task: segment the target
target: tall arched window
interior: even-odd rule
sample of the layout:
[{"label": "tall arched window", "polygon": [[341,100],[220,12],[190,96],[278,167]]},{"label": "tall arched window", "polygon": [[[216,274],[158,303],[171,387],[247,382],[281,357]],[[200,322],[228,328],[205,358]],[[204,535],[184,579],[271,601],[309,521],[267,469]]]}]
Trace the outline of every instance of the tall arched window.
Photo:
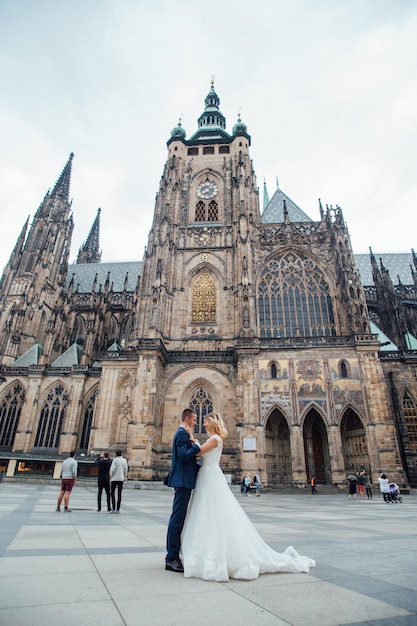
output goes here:
[{"label": "tall arched window", "polygon": [[349,370],[348,365],[345,360],[344,362],[342,359],[339,364],[339,374],[341,378],[348,378],[349,376]]},{"label": "tall arched window", "polygon": [[85,335],[86,334],[85,321],[81,315],[77,315],[75,319],[74,324],[72,335],[71,343],[78,343],[78,345],[84,345]]},{"label": "tall arched window", "polygon": [[192,289],[192,310],[191,321],[196,323],[215,322],[216,320],[216,295],[215,284],[211,276],[206,271],[198,276],[194,282]]},{"label": "tall arched window", "polygon": [[208,206],[208,210],[207,221],[212,221],[210,222],[218,221],[218,206],[216,201],[212,200],[209,204]]},{"label": "tall arched window", "polygon": [[195,221],[197,222],[201,222],[206,221],[206,207],[204,202],[200,200],[196,205],[195,212]]},{"label": "tall arched window", "polygon": [[79,449],[84,450],[88,450],[92,423],[94,414],[94,408],[97,394],[95,393],[91,395],[85,408],[80,441],[79,445]]},{"label": "tall arched window", "polygon": [[218,222],[218,205],[215,200],[211,200],[208,205],[200,199],[195,206],[195,222],[207,222],[205,221],[213,222]]},{"label": "tall arched window", "polygon": [[43,404],[39,421],[34,447],[57,448],[59,444],[59,440],[62,428],[66,407],[69,402],[69,395],[62,385],[59,384],[49,392]]},{"label": "tall arched window", "polygon": [[120,330],[119,339],[119,343],[122,348],[124,348],[127,340],[130,338],[130,333],[132,326],[132,318],[133,317],[129,316],[122,321]]},{"label": "tall arched window", "polygon": [[258,287],[258,300],[260,331],[262,337],[331,336],[336,334],[336,330],[332,304],[328,283],[322,271],[310,257],[292,252],[273,258],[264,269]]},{"label": "tall arched window", "polygon": [[0,406],[0,447],[8,447],[12,448],[13,445],[22,406],[25,400],[25,393],[20,383],[16,383],[5,395]]},{"label": "tall arched window", "polygon": [[194,410],[197,416],[197,420],[195,429],[195,433],[199,433],[200,434],[205,433],[203,422],[204,417],[209,413],[213,412],[213,406],[211,398],[209,393],[202,386],[196,390],[192,399],[189,404],[189,407]]},{"label": "tall arched window", "polygon": [[112,342],[114,341],[118,341],[119,328],[117,319],[113,314],[110,320],[110,329],[109,336],[112,340]]},{"label": "tall arched window", "polygon": [[406,390],[403,399],[403,412],[408,434],[409,442],[411,448],[417,449],[417,408],[416,404],[412,398]]}]

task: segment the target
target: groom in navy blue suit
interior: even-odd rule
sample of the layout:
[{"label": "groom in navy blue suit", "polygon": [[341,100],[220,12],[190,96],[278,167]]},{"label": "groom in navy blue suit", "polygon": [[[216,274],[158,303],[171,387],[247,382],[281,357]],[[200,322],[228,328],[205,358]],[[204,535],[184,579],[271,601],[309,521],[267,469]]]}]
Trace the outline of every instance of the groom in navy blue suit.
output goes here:
[{"label": "groom in navy blue suit", "polygon": [[175,491],[172,512],[167,529],[167,552],[165,570],[183,573],[184,569],[179,556],[180,548],[181,534],[184,524],[191,493],[195,486],[198,469],[196,458],[200,450],[200,444],[190,438],[196,423],[196,413],[191,409],[185,409],[182,414],[182,422],[175,435],[173,441],[171,469],[169,475],[168,486],[173,487]]}]

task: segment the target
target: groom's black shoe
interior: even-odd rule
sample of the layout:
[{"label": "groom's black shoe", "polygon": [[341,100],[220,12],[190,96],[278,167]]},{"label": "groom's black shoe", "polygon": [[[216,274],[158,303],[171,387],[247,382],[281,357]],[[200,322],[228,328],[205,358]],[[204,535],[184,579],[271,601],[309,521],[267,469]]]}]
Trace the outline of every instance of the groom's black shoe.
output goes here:
[{"label": "groom's black shoe", "polygon": [[175,559],[172,561],[166,561],[165,569],[169,571],[178,572],[183,573],[184,571],[183,565],[179,559]]}]

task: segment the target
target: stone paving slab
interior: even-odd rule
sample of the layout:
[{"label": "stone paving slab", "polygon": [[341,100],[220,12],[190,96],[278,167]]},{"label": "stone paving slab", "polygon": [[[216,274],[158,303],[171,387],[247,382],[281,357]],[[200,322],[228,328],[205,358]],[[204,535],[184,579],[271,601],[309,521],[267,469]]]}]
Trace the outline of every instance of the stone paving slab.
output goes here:
[{"label": "stone paving slab", "polygon": [[4,482],[0,484],[0,623],[9,626],[64,626],[91,622],[115,626],[174,626],[178,625],[263,626],[417,626],[417,494],[404,495],[402,504],[385,504],[377,493],[371,501],[351,501],[345,493],[322,495],[263,493],[262,498],[235,496],[265,539],[275,550],[283,551],[291,543],[301,553],[316,559],[318,565],[307,574],[266,574],[254,581],[207,582],[164,571],[166,527],[172,504],[172,491],[168,489],[124,489],[121,515],[96,512],[96,487],[78,482],[71,496],[72,513],[55,513],[59,485]]}]

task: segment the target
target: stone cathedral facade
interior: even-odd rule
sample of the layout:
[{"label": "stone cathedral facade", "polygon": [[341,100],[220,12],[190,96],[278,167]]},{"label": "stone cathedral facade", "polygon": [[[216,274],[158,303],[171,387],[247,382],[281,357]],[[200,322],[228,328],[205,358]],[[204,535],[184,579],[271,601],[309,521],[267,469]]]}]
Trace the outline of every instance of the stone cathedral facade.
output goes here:
[{"label": "stone cathedral facade", "polygon": [[[204,441],[203,416],[213,410],[222,413],[228,432],[221,467],[232,482],[239,482],[243,473],[259,471],[266,486],[305,485],[313,474],[321,484],[345,486],[347,473],[366,469],[376,479],[382,470],[401,486],[417,485],[417,260],[414,253],[377,258],[373,255],[354,255],[341,208],[319,205],[315,222],[278,188],[269,202],[265,194],[262,213],[259,189],[250,155],[251,137],[240,117],[229,134],[218,96],[212,83],[196,132],[188,138],[180,123],[171,131],[148,242],[142,262],[101,263],[99,244],[100,209],[75,264],[68,262],[74,224],[69,192],[73,155],[69,159],[52,190],[47,192],[33,218],[24,225],[0,282],[0,468],[8,476],[58,476],[61,462],[72,448],[77,450],[82,477],[91,475],[96,452],[121,448],[128,459],[130,480],[160,481],[170,465],[171,444],[183,407],[193,407],[198,415],[197,436]],[[394,284],[389,267],[398,269],[398,284]]]}]

